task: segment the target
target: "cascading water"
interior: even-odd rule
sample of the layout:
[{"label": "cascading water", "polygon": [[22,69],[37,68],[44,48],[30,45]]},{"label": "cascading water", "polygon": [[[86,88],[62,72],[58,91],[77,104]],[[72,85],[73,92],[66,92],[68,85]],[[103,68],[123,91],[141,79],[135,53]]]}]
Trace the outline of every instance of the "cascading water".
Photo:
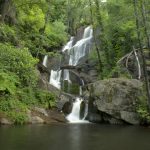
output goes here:
[{"label": "cascading water", "polygon": [[79,121],[80,113],[80,105],[82,101],[80,98],[76,98],[76,100],[73,104],[72,112],[66,117],[68,121],[69,120],[71,122],[78,122]]},{"label": "cascading water", "polygon": [[72,47],[73,43],[74,37],[71,37],[69,42],[66,44],[62,50],[62,52],[66,52],[65,51],[70,49]]},{"label": "cascading water", "polygon": [[85,117],[82,119],[80,119],[80,106],[83,100],[80,98],[78,96],[73,104],[72,112],[65,118],[71,123],[87,123],[89,122],[85,120],[84,121]]},{"label": "cascading water", "polygon": [[83,38],[80,40],[72,47],[71,48],[69,51],[70,58],[69,61],[69,65],[72,66],[76,66],[81,58],[85,56],[88,50],[90,49],[91,41],[93,37],[93,31],[91,27],[92,26],[90,26],[86,28],[83,35]]},{"label": "cascading water", "polygon": [[[68,53],[70,56],[69,61],[69,65],[72,66],[76,66],[81,58],[85,56],[88,52],[90,49],[91,41],[93,37],[93,31],[91,27],[90,26],[86,28],[83,35],[83,38],[77,42],[74,46],[69,49],[68,48]],[[76,98],[76,100],[73,104],[72,112],[66,117],[69,122],[74,123],[86,123],[89,121],[83,120],[86,118],[88,111],[88,105],[86,102],[85,106],[85,110],[84,117],[83,119],[80,119],[79,113],[80,115],[80,107],[81,103],[83,100],[79,98]],[[81,97],[82,94],[82,86],[84,86],[84,82],[81,78],[82,84],[83,85],[79,87],[79,93]]]},{"label": "cascading water", "polygon": [[63,79],[63,80],[67,80],[70,84],[71,82],[69,74],[69,70],[67,69],[62,70],[64,71],[63,74],[64,72]]},{"label": "cascading water", "polygon": [[[77,41],[75,45],[73,45],[74,37],[71,37],[69,42],[66,44],[62,50],[63,54],[64,53],[68,52],[67,53],[69,56],[69,61],[68,65],[70,66],[74,66],[78,65],[78,64],[81,59],[82,58],[88,54],[91,46],[93,35],[93,31],[91,26],[90,26],[86,28],[85,28],[83,36],[81,40]],[[88,110],[88,104],[85,105],[85,114],[83,119],[80,119],[79,114],[80,116],[80,106],[83,99],[79,98],[76,98],[75,102],[73,104],[72,112],[66,117],[69,122],[74,123],[82,123],[89,122],[84,120],[86,117]],[[50,82],[48,82],[57,88],[60,89],[61,87],[61,83],[62,71],[60,70],[56,70],[58,71],[51,70]],[[68,69],[64,69],[63,72],[63,76],[62,81],[66,80],[66,82],[67,80],[69,85],[71,82],[70,78],[69,71]],[[82,86],[80,86],[80,92],[79,90],[80,97],[82,94],[82,87],[84,84],[83,79],[82,81]],[[43,62],[43,65],[46,66],[47,64],[47,62]],[[43,59],[46,61],[47,58],[45,58]]]},{"label": "cascading water", "polygon": [[[61,81],[62,71],[60,70],[56,70],[58,71],[51,70],[50,80],[49,83],[59,89],[61,88]],[[69,75],[69,70],[65,69],[63,72],[63,77],[62,81],[66,80],[70,83],[71,83]],[[62,50],[62,52],[64,52],[72,47],[72,45],[74,37],[71,37],[70,41],[66,44]]]},{"label": "cascading water", "polygon": [[61,88],[61,72],[63,71],[59,70],[57,71],[51,70],[51,74],[49,83],[59,89]]},{"label": "cascading water", "polygon": [[46,68],[47,66],[48,55],[45,55],[43,60],[43,64]]},{"label": "cascading water", "polygon": [[82,88],[84,86],[84,82],[83,79],[81,79],[82,85],[80,85],[79,90],[79,94],[81,97],[83,93]]}]

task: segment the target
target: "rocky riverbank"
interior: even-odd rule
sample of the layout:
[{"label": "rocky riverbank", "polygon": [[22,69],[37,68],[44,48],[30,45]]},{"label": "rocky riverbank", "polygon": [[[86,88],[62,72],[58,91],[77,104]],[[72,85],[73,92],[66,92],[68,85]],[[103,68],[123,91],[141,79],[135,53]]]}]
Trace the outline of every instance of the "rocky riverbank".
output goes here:
[{"label": "rocky riverbank", "polygon": [[[27,111],[27,116],[28,118],[26,122],[24,123],[27,124],[45,124],[60,123],[65,123],[67,122],[65,118],[64,114],[55,109],[47,110],[43,108],[37,107],[33,107],[32,109]],[[5,115],[2,113],[0,113],[0,124],[3,125],[11,125],[15,124],[15,122],[11,120]]]}]

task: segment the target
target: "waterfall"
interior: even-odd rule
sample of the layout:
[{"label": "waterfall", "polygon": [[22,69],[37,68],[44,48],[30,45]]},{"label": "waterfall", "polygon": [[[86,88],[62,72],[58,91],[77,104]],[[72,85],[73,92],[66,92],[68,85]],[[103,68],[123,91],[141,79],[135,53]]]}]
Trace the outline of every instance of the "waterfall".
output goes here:
[{"label": "waterfall", "polygon": [[81,58],[85,56],[88,50],[90,49],[91,41],[93,37],[93,31],[90,25],[89,27],[87,27],[84,31],[84,33],[82,39],[80,40],[72,47],[71,48],[69,51],[70,58],[69,61],[69,65],[74,66],[76,66]]},{"label": "waterfall", "polygon": [[79,94],[81,97],[83,93],[82,90],[82,86],[79,86]]},{"label": "waterfall", "polygon": [[88,103],[85,103],[85,110],[83,120],[85,120],[88,114]]},{"label": "waterfall", "polygon": [[51,70],[50,80],[49,83],[59,89],[61,88],[61,72],[63,71],[59,70],[56,71],[52,70]]},{"label": "waterfall", "polygon": [[[76,66],[81,58],[85,56],[88,52],[90,49],[91,42],[93,35],[93,31],[91,26],[87,26],[89,27],[85,28],[83,36],[81,40],[77,41],[78,42],[74,45],[73,46],[74,37],[71,37],[69,41],[68,43],[67,41],[67,43],[62,50],[62,52],[66,52],[67,51],[69,55],[69,65],[72,66]],[[57,88],[61,89],[61,73],[63,72],[59,71],[55,71],[51,70],[50,83],[51,84]],[[67,82],[68,80],[68,84],[71,83],[69,72],[69,70],[65,69],[64,68],[63,75],[64,73],[62,81],[66,80]],[[81,91],[81,88],[80,89]]]},{"label": "waterfall", "polygon": [[43,60],[43,64],[46,68],[47,66],[48,55],[45,55]]},{"label": "waterfall", "polygon": [[[58,71],[51,70],[50,81],[49,83],[59,89],[61,88],[61,79],[62,71],[60,70],[56,70]],[[63,77],[62,81],[66,80],[70,83],[67,84],[71,83],[69,75],[69,70],[65,69],[64,69],[63,73]],[[62,50],[62,52],[64,52],[72,47],[72,45],[74,37],[71,37],[69,42],[66,44]]]},{"label": "waterfall", "polygon": [[69,70],[68,69],[64,69],[64,70],[63,74],[64,72],[63,79],[64,80],[65,80],[69,82],[70,84],[71,82],[69,74]]},{"label": "waterfall", "polygon": [[88,123],[88,121],[84,120],[86,118],[80,119],[80,106],[83,100],[82,99],[77,97],[74,103],[73,104],[72,112],[65,118],[71,123]]},{"label": "waterfall", "polygon": [[[74,66],[78,65],[80,60],[89,53],[92,42],[93,34],[93,30],[91,26],[87,26],[89,27],[85,28],[83,35],[81,40],[77,41],[75,45],[73,45],[74,41],[74,37],[71,37],[69,41],[64,47],[63,46],[62,52],[69,55],[68,65],[70,66]],[[85,107],[85,111],[83,119],[80,119],[80,106],[83,99],[77,97],[74,103],[73,104],[72,112],[66,117],[69,122],[74,123],[82,123],[89,122],[84,120],[86,118],[88,111],[88,104],[86,103]],[[63,72],[63,77],[62,75],[62,71],[58,69],[59,70],[53,71],[55,70],[51,70],[50,81],[49,83],[56,87],[56,88],[61,89],[61,81],[68,81],[68,87],[71,87],[69,86],[71,83],[69,71],[68,69],[64,69]],[[81,79],[82,84],[80,84],[79,93],[80,97],[82,94],[82,86],[84,86],[84,81]],[[46,66],[46,61],[45,64]]]},{"label": "waterfall", "polygon": [[85,80],[81,79],[82,85],[80,85],[79,90],[79,95],[82,96],[83,95],[83,91],[82,88],[84,85],[84,81]]},{"label": "waterfall", "polygon": [[66,44],[62,50],[62,52],[66,52],[65,51],[70,49],[72,47],[73,43],[74,37],[71,37],[69,42]]}]

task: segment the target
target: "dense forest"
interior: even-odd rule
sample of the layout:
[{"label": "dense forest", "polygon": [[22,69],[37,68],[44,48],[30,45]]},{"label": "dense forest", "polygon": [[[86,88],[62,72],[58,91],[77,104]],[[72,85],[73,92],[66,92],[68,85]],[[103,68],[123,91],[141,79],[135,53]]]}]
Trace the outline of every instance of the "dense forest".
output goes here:
[{"label": "dense forest", "polygon": [[[148,110],[150,109],[150,93],[148,68],[150,64],[149,58],[150,52],[150,11],[150,0],[71,0],[0,0],[0,112],[11,118],[16,123],[21,124],[27,121],[26,111],[33,106],[43,107],[48,109],[55,106],[55,94],[49,91],[43,90],[38,86],[38,75],[37,66],[41,58],[45,56],[43,55],[54,56],[60,55],[60,50],[70,37],[76,35],[79,28],[91,25],[93,29],[93,43],[92,52],[90,58],[97,61],[96,67],[98,71],[98,79],[101,80],[114,77],[134,78],[140,80],[144,83],[143,89],[146,96],[142,99],[143,101],[138,110],[142,117],[150,118]],[[137,62],[141,66],[137,68],[138,74],[132,76],[132,74],[128,68],[122,71],[122,66],[126,61],[126,67],[128,64],[128,60],[131,54],[135,54],[137,57],[137,53],[141,56],[137,58]]]}]

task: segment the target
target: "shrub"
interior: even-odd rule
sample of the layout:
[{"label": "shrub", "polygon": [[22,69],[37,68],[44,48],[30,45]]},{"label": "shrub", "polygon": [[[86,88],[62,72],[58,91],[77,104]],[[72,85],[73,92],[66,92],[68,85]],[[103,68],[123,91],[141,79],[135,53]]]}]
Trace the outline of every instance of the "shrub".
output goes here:
[{"label": "shrub", "polygon": [[12,99],[15,97],[9,97],[10,98],[6,100],[6,99],[4,100],[0,100],[0,111],[4,112],[13,122],[17,124],[21,124],[25,123],[28,119],[27,114],[27,106],[19,101],[17,100]]},{"label": "shrub", "polygon": [[56,98],[54,94],[47,92],[49,91],[37,90],[35,94],[37,94],[35,96],[37,100],[37,103],[42,106],[46,108],[50,108],[49,109],[55,106],[56,105],[55,100]]},{"label": "shrub", "polygon": [[136,106],[136,110],[139,115],[141,119],[141,123],[143,124],[150,123],[150,116],[148,107],[147,100],[146,91],[144,91],[145,88],[143,88],[143,93],[142,92],[141,96],[138,97],[138,100]]},{"label": "shrub", "polygon": [[12,43],[13,45],[17,45],[18,41],[16,34],[15,29],[14,27],[11,27],[7,25],[3,24],[1,24],[0,27],[0,41],[6,43]]},{"label": "shrub", "polygon": [[36,79],[35,65],[37,62],[37,60],[32,57],[28,50],[29,49],[18,49],[14,47],[7,44],[8,45],[1,44],[0,42],[0,52],[1,50],[0,57],[0,67],[2,68],[8,72],[12,72],[16,74],[19,78],[22,85],[23,86],[35,85],[36,81],[37,77]]},{"label": "shrub", "polygon": [[19,84],[18,77],[13,73],[6,73],[1,71],[3,70],[0,70],[0,95],[12,94],[13,96],[16,92],[17,86]]}]

